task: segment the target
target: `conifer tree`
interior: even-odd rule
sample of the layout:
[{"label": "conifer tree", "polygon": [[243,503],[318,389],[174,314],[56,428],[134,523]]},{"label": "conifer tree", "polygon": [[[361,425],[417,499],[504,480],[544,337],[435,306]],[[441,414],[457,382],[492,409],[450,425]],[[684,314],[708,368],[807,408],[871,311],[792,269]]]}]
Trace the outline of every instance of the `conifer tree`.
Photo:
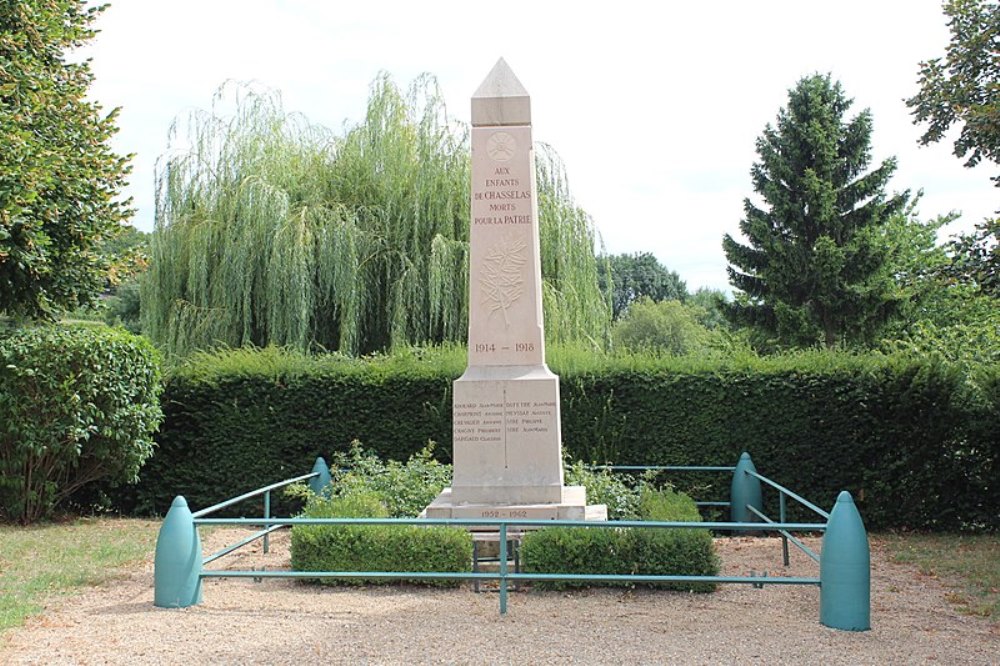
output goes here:
[{"label": "conifer tree", "polygon": [[741,244],[727,234],[723,241],[731,284],[739,291],[726,313],[734,323],[750,327],[767,342],[781,346],[810,346],[819,343],[828,347],[868,342],[897,309],[900,298],[892,278],[887,244],[881,231],[893,214],[902,210],[908,193],[887,197],[885,188],[897,165],[894,158],[885,159],[877,169],[866,173],[871,160],[872,117],[867,108],[851,120],[844,117],[853,102],[828,74],[805,77],[789,92],[788,106],[779,111],[776,128],[768,124],[755,146],[760,160],[750,169],[754,190],[763,200],[762,207],[746,198],[740,229],[749,244]]}]

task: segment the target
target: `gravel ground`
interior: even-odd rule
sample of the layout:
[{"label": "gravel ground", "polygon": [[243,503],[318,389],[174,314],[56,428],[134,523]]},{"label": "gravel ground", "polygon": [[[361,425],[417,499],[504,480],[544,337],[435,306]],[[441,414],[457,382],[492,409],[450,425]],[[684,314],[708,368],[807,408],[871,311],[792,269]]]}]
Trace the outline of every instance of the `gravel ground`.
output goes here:
[{"label": "gravel ground", "polygon": [[[481,663],[886,664],[1000,664],[1000,623],[960,615],[944,600],[948,587],[908,566],[890,564],[876,540],[873,550],[872,631],[858,633],[834,631],[818,624],[819,592],[816,587],[725,585],[711,595],[647,591],[518,592],[510,595],[508,615],[500,617],[496,592],[473,593],[470,589],[436,590],[415,587],[331,588],[278,580],[213,579],[205,584],[203,604],[186,609],[168,610],[153,608],[152,558],[121,579],[72,597],[59,599],[22,628],[7,633],[0,645],[0,662],[11,664],[146,664]],[[818,576],[817,565],[793,548],[791,567],[780,566],[780,540],[742,537],[716,541],[728,575],[767,571],[774,575]],[[269,556],[255,550],[220,560],[237,569],[266,565],[268,569],[288,568],[288,533],[275,535]],[[235,531],[217,530],[204,539],[206,553],[236,540]]]}]

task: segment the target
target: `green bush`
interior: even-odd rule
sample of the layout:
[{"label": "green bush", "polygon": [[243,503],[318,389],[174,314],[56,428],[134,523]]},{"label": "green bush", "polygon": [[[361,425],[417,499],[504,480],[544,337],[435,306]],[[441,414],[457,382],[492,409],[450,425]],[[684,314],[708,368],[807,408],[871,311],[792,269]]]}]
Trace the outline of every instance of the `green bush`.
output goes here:
[{"label": "green bush", "polygon": [[634,520],[640,518],[640,501],[642,490],[651,483],[652,477],[648,474],[641,475],[636,479],[631,479],[626,475],[614,472],[605,468],[595,469],[581,461],[566,461],[565,466],[564,483],[569,486],[578,485],[586,487],[587,504],[603,504],[607,506],[609,520]]},{"label": "green bush", "polygon": [[157,358],[149,343],[124,331],[101,328],[72,328],[39,327],[19,330],[0,339],[0,517],[25,523],[45,517],[62,501],[82,487],[100,481],[112,484],[135,482],[141,465],[151,456],[153,445],[151,437],[162,417],[159,400],[160,386]]},{"label": "green bush", "polygon": [[[542,529],[525,535],[521,545],[521,559],[526,573],[545,573],[640,575],[716,575],[720,569],[710,532],[700,529],[559,527]],[[657,490],[647,488],[642,491],[639,506],[642,520],[700,522],[701,518],[693,499],[669,489]],[[608,583],[553,581],[538,581],[532,584],[539,589],[560,589],[598,585],[631,586],[631,583]],[[655,583],[650,586],[700,592],[713,592],[716,585],[709,583]]]},{"label": "green bush", "polygon": [[[466,572],[471,570],[472,554],[472,538],[467,529],[412,525],[297,525],[292,529],[291,544],[292,569],[300,571]],[[388,518],[389,512],[376,493],[356,491],[333,498],[312,497],[306,506],[303,517],[316,518]],[[326,585],[388,584],[406,582],[437,586],[457,586],[460,581],[439,579],[390,579],[376,578],[333,578],[313,579]]]},{"label": "green bush", "polygon": [[339,452],[334,455],[330,464],[332,477],[331,492],[336,496],[345,496],[360,492],[371,493],[387,507],[389,517],[415,517],[446,487],[451,485],[452,469],[450,465],[443,464],[432,457],[434,446],[430,444],[411,456],[406,463],[390,460],[384,461],[373,452],[364,450],[359,442],[355,441],[348,452]]}]

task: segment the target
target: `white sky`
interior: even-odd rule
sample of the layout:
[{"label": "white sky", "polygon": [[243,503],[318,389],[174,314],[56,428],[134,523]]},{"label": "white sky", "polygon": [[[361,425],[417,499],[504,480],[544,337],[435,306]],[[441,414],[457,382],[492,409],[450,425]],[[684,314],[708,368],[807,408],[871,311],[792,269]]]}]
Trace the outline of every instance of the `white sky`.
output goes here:
[{"label": "white sky", "polygon": [[950,231],[967,229],[1000,207],[999,193],[990,181],[996,165],[967,169],[951,153],[951,142],[919,148],[920,128],[913,125],[903,99],[915,95],[919,60],[942,56],[949,38],[938,0],[831,0],[663,2],[574,2],[505,0],[496,2],[326,2],[317,0],[115,0],[97,25],[102,31],[85,53],[93,58],[93,96],[109,109],[121,105],[116,150],[136,154],[130,194],[135,199],[137,227],[152,229],[154,160],[165,151],[170,121],[194,108],[209,108],[214,91],[227,79],[254,80],[281,91],[285,107],[334,130],[361,120],[372,80],[384,69],[404,89],[421,72],[437,76],[451,115],[468,123],[470,97],[500,55],[504,57],[531,95],[535,139],[550,143],[564,159],[575,200],[592,215],[608,252],[650,251],[686,281],[690,290],[703,286],[728,289],[721,239],[725,232],[737,235],[745,197],[753,195],[749,175],[756,139],[787,102],[787,91],[805,74],[831,72],[855,101],[854,114],[868,106],[874,115],[873,163],[895,154],[900,163],[890,189],[924,189],[922,219],[959,209],[964,217]]}]

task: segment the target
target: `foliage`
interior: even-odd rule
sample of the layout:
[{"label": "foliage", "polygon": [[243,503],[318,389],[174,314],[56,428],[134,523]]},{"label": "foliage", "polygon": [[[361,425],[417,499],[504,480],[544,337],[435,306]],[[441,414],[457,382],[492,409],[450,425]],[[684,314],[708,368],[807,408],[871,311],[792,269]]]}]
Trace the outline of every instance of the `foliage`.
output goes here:
[{"label": "foliage", "polygon": [[[451,454],[451,382],[464,371],[466,357],[464,349],[450,347],[402,351],[392,355],[356,359],[337,354],[313,355],[271,347],[262,349],[245,348],[193,355],[167,378],[163,400],[166,422],[158,437],[159,450],[143,471],[143,480],[134,495],[125,494],[120,500],[126,508],[152,513],[165,513],[174,495],[183,494],[192,507],[203,507],[263,485],[309,471],[318,455],[330,461],[357,439],[384,459],[405,460],[431,440],[443,442],[436,452]],[[289,508],[278,503],[275,510]]]},{"label": "foliage", "polygon": [[[812,351],[761,358],[751,354],[673,357],[633,353],[602,357],[581,346],[553,347],[548,360],[560,377],[563,448],[572,459],[628,465],[734,465],[743,450],[750,452],[759,470],[821,506],[832,506],[840,490],[850,490],[870,528],[901,526],[932,529],[999,527],[1000,479],[1000,400],[993,365],[973,367],[948,362],[940,356],[894,355]],[[333,355],[314,357],[272,349],[231,351],[199,356],[168,377],[163,402],[166,420],[158,436],[158,452],[146,466],[135,496],[119,495],[120,507],[163,514],[176,494],[183,494],[193,507],[205,506],[255,487],[307,472],[318,454],[330,460],[356,438],[384,459],[405,460],[431,440],[438,442],[433,453],[446,463],[451,453],[451,385],[465,367],[465,351],[454,346],[362,360]],[[701,500],[727,500],[730,478],[715,472],[671,476],[676,486]]]},{"label": "foliage", "polygon": [[[525,572],[550,573],[641,575],[717,575],[719,563],[709,531],[701,529],[627,528],[608,529],[564,527],[543,529],[527,533],[522,541],[521,556]],[[700,522],[701,518],[692,499],[671,489],[655,490],[647,488],[642,492],[639,506],[642,520]],[[632,586],[626,583],[538,581],[532,585],[540,589],[560,589],[601,585]],[[715,591],[715,584],[699,583],[654,583],[649,586],[699,592]]]},{"label": "foliage", "polygon": [[722,290],[705,287],[700,287],[686,299],[685,304],[693,307],[692,312],[700,324],[710,330],[727,330],[731,328],[728,320],[725,315],[725,309],[729,301],[726,294]]},{"label": "foliage", "polygon": [[121,285],[135,280],[149,268],[150,239],[151,234],[142,231],[130,225],[123,225],[118,228],[117,232],[102,243],[101,251],[109,263],[108,286],[112,293]]},{"label": "foliage", "polygon": [[936,238],[940,229],[957,218],[957,214],[944,215],[925,223],[917,218],[915,199],[904,213],[894,216],[885,229],[885,240],[890,248],[895,279],[906,299],[898,320],[884,330],[881,348],[889,351],[922,354],[940,354],[951,361],[976,364],[1000,361],[1000,310],[996,306],[996,294],[991,294],[991,285],[1000,285],[997,270],[989,264],[997,262],[996,240],[989,238],[988,224],[979,228],[976,234],[960,236],[944,246],[937,245]]},{"label": "foliage", "polygon": [[109,325],[116,326],[121,326],[133,334],[141,334],[141,306],[140,285],[136,279],[131,279],[119,285],[112,296],[107,299],[104,321]]},{"label": "foliage", "polygon": [[0,525],[0,542],[3,546],[0,556],[0,637],[6,629],[21,626],[26,618],[41,612],[52,595],[65,595],[84,587],[98,585],[119,575],[125,566],[145,559],[153,550],[161,521],[92,518],[29,527]]},{"label": "foliage", "polygon": [[598,268],[601,287],[602,291],[611,292],[612,318],[617,321],[627,312],[630,305],[644,297],[656,302],[668,300],[684,301],[688,295],[685,283],[676,272],[671,271],[661,264],[651,252],[632,253],[599,257]]},{"label": "foliage", "polygon": [[[952,38],[944,56],[920,63],[919,92],[907,101],[916,124],[927,123],[928,127],[920,139],[920,144],[925,145],[942,140],[953,125],[961,125],[961,130],[954,144],[954,154],[961,159],[969,155],[964,165],[972,168],[984,158],[1000,164],[1000,60],[997,56],[1000,39],[1000,5],[994,0],[949,0],[943,4]],[[1000,187],[1000,175],[992,178]]]},{"label": "foliage", "polygon": [[[297,525],[292,528],[291,545],[292,569],[300,571],[464,572],[470,571],[472,559],[472,535],[464,528],[412,525]],[[312,496],[301,516],[308,518],[377,518],[388,517],[389,512],[376,493],[355,489],[332,498]],[[457,586],[459,581],[442,579],[418,579],[408,580],[376,578],[315,579],[327,585],[391,584],[405,582],[437,586]]]},{"label": "foliage", "polygon": [[786,347],[808,347],[820,343],[831,349],[843,343],[871,343],[880,327],[894,315],[899,299],[887,262],[888,251],[878,232],[905,204],[906,194],[886,198],[885,187],[895,168],[895,159],[886,159],[876,170],[865,173],[870,161],[871,113],[866,109],[849,121],[844,118],[852,102],[829,76],[815,75],[801,79],[789,93],[788,107],[779,111],[776,129],[769,124],[756,144],[760,161],[751,170],[754,189],[766,202],[763,209],[746,199],[740,229],[750,244],[742,245],[727,234],[722,244],[729,262],[730,283],[741,292],[727,313],[735,323],[752,327],[767,341]]},{"label": "foliage", "polygon": [[364,450],[360,442],[354,441],[347,452],[336,452],[331,460],[332,492],[334,496],[351,496],[358,493],[365,493],[377,498],[387,509],[389,517],[416,517],[443,489],[451,484],[452,466],[443,464],[432,457],[434,446],[433,442],[409,457],[406,463],[390,460],[384,461],[373,452]]},{"label": "foliage", "polygon": [[[467,334],[468,238],[470,165],[467,128],[449,118],[433,77],[419,77],[404,95],[384,74],[374,82],[364,121],[340,136],[283,110],[278,94],[239,88],[221,89],[211,112],[196,112],[189,121],[190,137],[171,136],[192,147],[166,160],[159,169],[156,223],[152,241],[153,263],[142,293],[144,328],[156,343],[178,355],[223,344],[234,346],[275,344],[305,350],[338,350],[352,356],[423,343],[462,340]],[[610,319],[605,299],[597,287],[594,224],[571,200],[562,167],[552,150],[540,145],[536,159],[546,333],[551,341],[592,338],[603,344]],[[235,93],[235,113],[223,113],[230,92]]]},{"label": "foliage", "polygon": [[1000,217],[977,224],[973,233],[959,235],[950,241],[947,248],[951,261],[939,269],[938,274],[949,282],[968,285],[994,299],[1000,299]]},{"label": "foliage", "polygon": [[[939,285],[933,291],[929,290],[917,304],[909,321],[890,330],[880,347],[890,353],[903,353],[919,356],[941,356],[949,361],[968,365],[974,368],[982,364],[1000,364],[1000,311],[994,298],[983,295],[967,285]],[[928,282],[937,280],[929,277]]]},{"label": "foliage", "polygon": [[128,172],[126,160],[112,153],[108,141],[116,132],[116,111],[104,116],[99,105],[86,99],[93,78],[88,61],[68,62],[66,52],[89,41],[96,33],[90,26],[103,9],[81,0],[4,0],[0,5],[0,313],[20,317],[55,319],[60,311],[90,303],[103,288],[108,266],[100,244],[117,232],[120,222],[130,214],[129,203],[117,199]]},{"label": "foliage", "polygon": [[62,329],[48,327],[23,329],[0,339],[0,517],[28,524],[50,514],[57,505],[80,487],[102,479],[115,483],[135,483],[140,467],[152,455],[152,435],[161,421],[159,372],[154,351],[147,342],[123,331],[92,329]]},{"label": "foliage", "polygon": [[564,480],[566,485],[573,486],[577,485],[586,487],[587,504],[603,504],[607,506],[609,520],[635,520],[640,518],[640,497],[643,489],[652,484],[652,476],[642,475],[629,484],[624,475],[615,473],[606,468],[595,468],[579,460],[571,462],[566,460]]},{"label": "foliage", "polygon": [[704,314],[698,306],[687,306],[676,300],[655,302],[646,297],[633,303],[625,316],[616,323],[611,334],[615,348],[637,351],[648,351],[678,356],[695,353],[707,349],[714,339],[713,334],[697,321]]}]

